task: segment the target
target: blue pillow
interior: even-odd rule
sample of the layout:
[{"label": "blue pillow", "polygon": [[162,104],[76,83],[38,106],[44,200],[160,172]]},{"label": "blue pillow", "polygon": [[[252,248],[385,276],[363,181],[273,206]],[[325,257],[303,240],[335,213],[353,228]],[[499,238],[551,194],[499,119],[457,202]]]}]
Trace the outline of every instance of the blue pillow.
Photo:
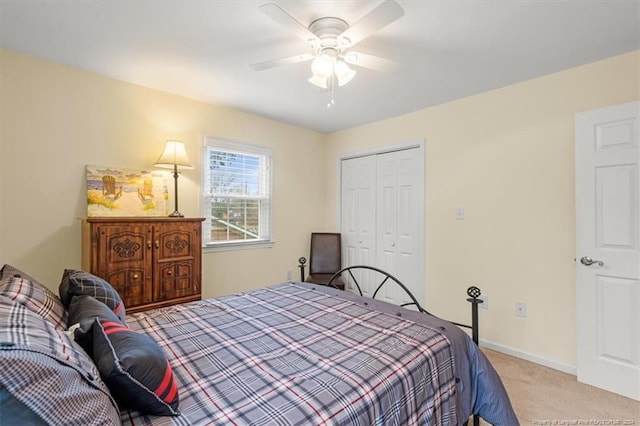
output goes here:
[{"label": "blue pillow", "polygon": [[86,338],[81,334],[92,333],[92,356],[102,378],[121,407],[136,410],[144,414],[164,416],[178,416],[179,395],[171,367],[162,350],[155,341],[146,335],[135,332],[116,320],[106,320],[95,316],[90,330],[76,329],[76,340]]},{"label": "blue pillow", "polygon": [[74,333],[76,342],[84,349],[91,358],[93,358],[93,339],[91,331],[95,318],[107,321],[120,322],[119,318],[110,310],[108,306],[92,297],[86,295],[72,296],[69,307],[68,316],[70,327],[79,323],[79,331]]}]

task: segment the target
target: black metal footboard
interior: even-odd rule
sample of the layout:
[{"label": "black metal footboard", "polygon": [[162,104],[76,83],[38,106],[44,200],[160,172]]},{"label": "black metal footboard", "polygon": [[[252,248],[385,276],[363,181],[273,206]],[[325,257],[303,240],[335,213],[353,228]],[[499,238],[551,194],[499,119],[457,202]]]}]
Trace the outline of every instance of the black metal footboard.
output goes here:
[{"label": "black metal footboard", "polygon": [[[338,277],[347,275],[355,285],[360,295],[363,295],[362,290],[358,281],[354,274],[354,270],[369,270],[377,272],[382,277],[373,294],[372,298],[375,299],[382,287],[388,283],[394,283],[403,289],[409,297],[411,301],[403,304],[400,306],[414,306],[420,312],[442,319],[426,310],[417,300],[411,292],[402,282],[392,275],[387,272],[375,267],[363,265],[354,265],[342,269],[334,274],[326,285],[337,288],[334,284]],[[482,292],[478,287],[470,286],[467,290],[467,300],[471,305],[471,325],[451,321],[447,321],[460,327],[471,329],[472,339],[477,345],[479,341],[479,330],[478,305],[483,302],[479,298]],[[479,416],[473,415],[473,422],[474,426],[479,426]],[[301,265],[305,265],[302,261]],[[303,271],[303,266],[300,271]]]}]

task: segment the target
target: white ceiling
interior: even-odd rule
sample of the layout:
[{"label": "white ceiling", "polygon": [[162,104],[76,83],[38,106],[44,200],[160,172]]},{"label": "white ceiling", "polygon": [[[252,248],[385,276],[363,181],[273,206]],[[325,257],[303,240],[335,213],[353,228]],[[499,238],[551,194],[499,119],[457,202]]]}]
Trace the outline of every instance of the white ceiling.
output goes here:
[{"label": "white ceiling", "polygon": [[[352,82],[335,90],[335,107],[327,109],[328,93],[308,83],[311,65],[307,62],[259,71],[250,70],[249,64],[302,53],[312,53],[308,44],[258,10],[267,0],[155,0],[40,0],[18,1],[0,0],[0,45],[5,48],[91,71],[118,79],[212,103],[224,105],[284,122],[327,133],[410,112],[630,51],[640,49],[640,1],[548,0],[396,0],[404,10],[404,16],[358,44],[355,50],[392,59],[396,64],[394,70],[376,71],[361,68]],[[318,17],[337,16],[352,24],[377,6],[382,0],[341,1],[275,0],[277,4],[306,26]]]}]

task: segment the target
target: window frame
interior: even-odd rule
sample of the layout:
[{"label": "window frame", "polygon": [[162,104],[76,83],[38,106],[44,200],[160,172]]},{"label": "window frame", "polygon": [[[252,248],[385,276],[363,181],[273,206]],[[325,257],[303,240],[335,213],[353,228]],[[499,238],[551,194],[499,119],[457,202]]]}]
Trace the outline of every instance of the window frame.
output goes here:
[{"label": "window frame", "polygon": [[[228,251],[261,248],[271,248],[275,243],[273,236],[273,150],[267,147],[228,140],[204,134],[202,148],[202,163],[201,167],[202,177],[200,196],[201,204],[201,212],[205,220],[202,227],[202,248],[204,252]],[[210,175],[209,149],[236,152],[242,154],[264,156],[266,161],[266,175],[268,191],[267,197],[268,201],[268,210],[266,224],[263,223],[264,219],[260,216],[260,226],[266,225],[268,229],[266,237],[262,239],[248,240],[239,240],[216,242],[212,242],[207,234],[211,228],[211,201],[209,189],[210,183],[206,181]]]}]

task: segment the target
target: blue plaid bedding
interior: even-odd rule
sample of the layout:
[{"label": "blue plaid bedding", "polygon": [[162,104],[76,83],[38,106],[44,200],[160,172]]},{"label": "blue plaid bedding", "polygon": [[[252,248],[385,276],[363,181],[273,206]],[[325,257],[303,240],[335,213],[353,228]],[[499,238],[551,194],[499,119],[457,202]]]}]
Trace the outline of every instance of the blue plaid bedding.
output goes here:
[{"label": "blue plaid bedding", "polygon": [[144,416],[134,411],[123,411],[121,419],[125,425],[213,424],[226,425],[390,425],[457,425],[465,421],[473,406],[468,401],[461,405],[461,399],[470,399],[477,386],[461,385],[470,376],[469,359],[465,360],[461,378],[453,355],[458,346],[452,344],[443,327],[414,320],[428,316],[395,307],[380,309],[378,305],[388,305],[342,292],[301,283],[284,283],[250,292],[128,315],[129,326],[152,337],[163,349],[171,364],[180,394],[180,417]]},{"label": "blue plaid bedding", "polygon": [[57,425],[102,425],[107,426],[116,424],[121,414],[106,385],[100,378],[99,372],[93,362],[79,345],[63,331],[38,314],[29,310],[26,306],[0,294],[0,401],[9,401],[10,407],[0,408],[0,425],[48,424]]}]

